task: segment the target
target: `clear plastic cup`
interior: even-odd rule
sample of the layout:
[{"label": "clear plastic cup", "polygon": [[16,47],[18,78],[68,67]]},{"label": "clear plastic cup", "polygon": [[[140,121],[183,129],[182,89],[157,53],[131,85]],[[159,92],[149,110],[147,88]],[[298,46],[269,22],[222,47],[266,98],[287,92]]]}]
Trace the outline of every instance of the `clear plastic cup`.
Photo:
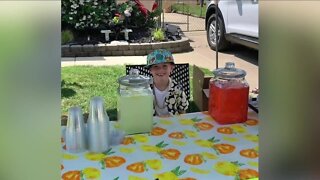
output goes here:
[{"label": "clear plastic cup", "polygon": [[82,152],[86,150],[86,143],[85,130],[83,117],[82,110],[78,107],[73,107],[69,109],[67,125],[65,134],[66,150],[71,153],[78,153]]}]

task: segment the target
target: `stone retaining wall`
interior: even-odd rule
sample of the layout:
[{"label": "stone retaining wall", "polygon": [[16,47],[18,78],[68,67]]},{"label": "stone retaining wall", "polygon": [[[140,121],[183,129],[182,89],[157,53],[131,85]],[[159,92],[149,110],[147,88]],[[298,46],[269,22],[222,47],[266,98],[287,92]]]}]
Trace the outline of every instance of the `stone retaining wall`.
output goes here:
[{"label": "stone retaining wall", "polygon": [[126,43],[112,44],[107,44],[85,45],[62,45],[61,54],[62,52],[62,57],[80,57],[103,56],[137,56],[146,55],[153,51],[153,50],[162,48],[169,50],[173,53],[186,52],[192,50],[188,38],[182,37],[181,40],[165,42],[153,43],[130,43],[124,42]]}]

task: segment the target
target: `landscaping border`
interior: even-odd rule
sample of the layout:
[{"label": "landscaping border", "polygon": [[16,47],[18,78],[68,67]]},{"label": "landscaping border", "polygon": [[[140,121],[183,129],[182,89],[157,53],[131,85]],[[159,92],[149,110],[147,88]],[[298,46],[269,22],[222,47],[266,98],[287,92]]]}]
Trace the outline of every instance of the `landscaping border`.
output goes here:
[{"label": "landscaping border", "polygon": [[146,55],[156,49],[167,49],[174,53],[187,52],[192,50],[192,47],[190,45],[189,39],[185,37],[182,37],[181,40],[171,41],[165,42],[143,43],[133,43],[121,42],[118,44],[99,44],[91,45],[93,44],[85,45],[62,45],[61,50],[62,57],[81,57],[104,56],[137,56]]}]

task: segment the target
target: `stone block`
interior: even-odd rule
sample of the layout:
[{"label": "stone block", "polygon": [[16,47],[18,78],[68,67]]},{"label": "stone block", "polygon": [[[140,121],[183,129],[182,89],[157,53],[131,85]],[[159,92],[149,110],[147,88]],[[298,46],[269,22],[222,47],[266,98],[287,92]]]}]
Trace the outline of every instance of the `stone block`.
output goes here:
[{"label": "stone block", "polygon": [[140,46],[141,46],[141,50],[145,50],[152,49],[152,47],[151,43],[141,43]]},{"label": "stone block", "polygon": [[99,55],[102,56],[111,56],[112,55],[112,51],[105,50],[107,51],[103,51],[99,52]]},{"label": "stone block", "polygon": [[71,45],[70,47],[70,51],[73,52],[77,53],[78,52],[82,52],[83,50],[81,45]]},{"label": "stone block", "polygon": [[174,53],[177,53],[182,52],[182,48],[180,47],[176,47],[171,49],[173,50],[170,52]]},{"label": "stone block", "polygon": [[118,45],[115,45],[107,44],[106,49],[112,51],[117,51],[118,49]]},{"label": "stone block", "polygon": [[118,45],[118,50],[125,51],[129,50],[129,45]]},{"label": "stone block", "polygon": [[123,51],[112,51],[112,56],[122,56],[123,55]]},{"label": "stone block", "polygon": [[86,52],[91,52],[96,51],[96,49],[94,45],[90,44],[86,44],[82,46],[83,51]]},{"label": "stone block", "polygon": [[107,50],[107,48],[106,44],[97,44],[96,47],[96,51],[98,52],[102,52]]},{"label": "stone block", "polygon": [[141,48],[140,44],[136,43],[130,43],[129,45],[129,49],[132,50],[140,50]]},{"label": "stone block", "polygon": [[135,50],[134,53],[135,51],[135,55],[140,56],[148,54],[147,53],[147,51],[145,50]]},{"label": "stone block", "polygon": [[128,51],[123,51],[123,55],[128,56],[134,56],[135,55],[135,51],[133,50],[126,50]]},{"label": "stone block", "polygon": [[163,44],[161,43],[152,43],[151,45],[153,50],[160,49],[162,49],[163,48]]}]

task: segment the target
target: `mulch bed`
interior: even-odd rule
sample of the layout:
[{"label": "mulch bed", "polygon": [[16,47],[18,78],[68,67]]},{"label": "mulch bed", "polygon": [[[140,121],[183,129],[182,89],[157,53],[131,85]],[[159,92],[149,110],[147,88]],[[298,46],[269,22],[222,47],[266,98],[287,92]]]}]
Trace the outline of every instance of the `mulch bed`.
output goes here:
[{"label": "mulch bed", "polygon": [[[116,34],[114,33],[109,34],[110,40],[108,43],[105,39],[105,34],[100,32],[100,30],[91,30],[89,31],[80,31],[76,33],[74,33],[74,40],[71,42],[67,44],[72,45],[76,45],[93,44],[110,43],[111,41],[118,40],[124,40],[124,33],[120,33],[118,36],[118,39],[116,39]],[[152,38],[152,30],[143,28],[135,28],[134,27],[133,32],[129,33],[129,43],[148,43],[155,42]],[[164,42],[171,41],[180,40],[182,36],[175,36],[173,35],[176,30],[177,29],[173,26],[169,26],[168,29],[165,34],[165,38]]]}]

